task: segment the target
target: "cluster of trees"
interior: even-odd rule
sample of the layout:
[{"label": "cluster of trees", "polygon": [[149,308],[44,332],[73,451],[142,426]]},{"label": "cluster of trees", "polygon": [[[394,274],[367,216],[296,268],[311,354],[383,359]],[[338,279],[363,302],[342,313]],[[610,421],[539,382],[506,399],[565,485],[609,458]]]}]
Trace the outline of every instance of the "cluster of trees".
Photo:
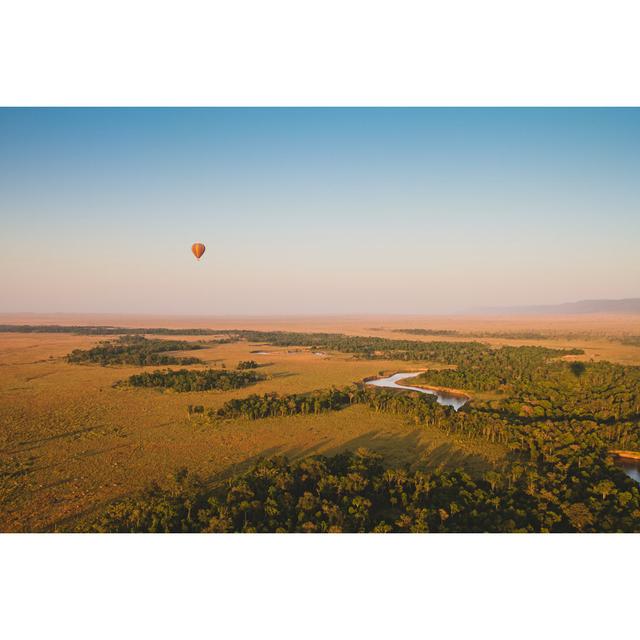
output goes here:
[{"label": "cluster of trees", "polygon": [[187,412],[189,416],[196,414],[200,414],[201,415],[205,413],[205,409],[203,405],[195,405],[189,404],[187,408]]},{"label": "cluster of trees", "polygon": [[233,399],[227,402],[218,410],[209,412],[210,417],[217,418],[247,418],[252,420],[278,416],[288,416],[302,414],[316,414],[332,410],[339,410],[354,402],[357,392],[356,387],[350,387],[343,390],[333,389],[315,391],[310,393],[282,395],[275,393],[268,393],[261,396],[256,394],[240,399]]},{"label": "cluster of trees", "polygon": [[146,339],[142,335],[121,336],[117,341],[104,341],[92,348],[87,350],[74,349],[67,357],[67,361],[71,363],[95,363],[103,366],[117,364],[143,366],[147,365],[194,364],[203,363],[200,359],[193,357],[177,357],[173,355],[167,355],[167,352],[178,351],[188,351],[201,349],[203,345],[187,341],[152,339]]},{"label": "cluster of trees", "polygon": [[259,367],[258,363],[256,361],[252,360],[249,360],[245,361],[240,361],[237,366],[237,370],[242,370],[255,369]]},{"label": "cluster of trees", "polygon": [[461,470],[424,472],[384,467],[380,455],[362,449],[330,457],[316,456],[295,462],[279,457],[260,461],[248,472],[213,490],[199,478],[180,469],[169,487],[150,486],[141,496],[113,504],[87,527],[90,531],[107,532],[576,532],[609,531],[640,532],[640,492],[635,484],[596,455],[581,467],[562,471],[556,466],[515,465],[504,471],[490,471],[482,479],[473,479]]},{"label": "cluster of trees", "polygon": [[197,370],[180,369],[176,370],[169,369],[143,373],[130,376],[126,382],[129,386],[171,389],[177,392],[195,392],[213,390],[231,390],[245,387],[265,379],[265,376],[253,371],[234,371],[209,369]]}]

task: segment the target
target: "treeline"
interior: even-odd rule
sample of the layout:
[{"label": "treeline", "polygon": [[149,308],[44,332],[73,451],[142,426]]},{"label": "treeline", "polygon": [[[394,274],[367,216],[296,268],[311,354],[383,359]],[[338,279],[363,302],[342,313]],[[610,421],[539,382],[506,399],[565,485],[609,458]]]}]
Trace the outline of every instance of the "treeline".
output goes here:
[{"label": "treeline", "polygon": [[74,349],[67,357],[67,361],[71,363],[95,363],[103,366],[110,365],[133,365],[137,366],[183,364],[199,364],[203,361],[195,357],[180,357],[165,354],[172,351],[188,351],[202,349],[203,345],[187,341],[166,340],[158,339],[147,339],[142,336],[122,336],[116,341],[104,341],[89,350]]},{"label": "treeline", "polygon": [[[226,342],[233,342],[240,336],[252,341],[252,335],[269,336],[280,334],[288,336],[337,336],[341,334],[311,334],[284,332],[261,332],[233,329],[193,328],[174,328],[152,327],[146,328],[82,325],[30,325],[0,324],[0,332],[17,333],[65,333],[83,335],[141,335],[196,336],[227,335]],[[640,336],[635,335],[625,336],[612,336],[602,332],[584,332],[546,333],[531,330],[517,331],[478,331],[464,332],[455,330],[411,328],[409,329],[393,329],[394,332],[414,335],[473,338],[492,338],[545,340],[554,338],[591,340],[596,339],[607,339],[627,345],[640,346]],[[288,344],[302,346],[302,341]]]},{"label": "treeline", "polygon": [[527,340],[548,340],[555,336],[536,331],[528,330],[530,331],[492,331],[474,332],[470,333],[470,336],[480,338],[497,338],[504,339]]},{"label": "treeline", "polygon": [[444,330],[414,328],[411,329],[393,329],[394,332],[412,335],[435,336],[453,336],[475,338],[491,338],[514,339],[525,340],[529,339],[546,340],[553,336],[535,331],[490,331],[462,332],[455,330]]},{"label": "treeline", "polygon": [[273,346],[287,347],[291,346],[306,347],[321,351],[335,351],[352,354],[358,358],[371,359],[428,360],[449,363],[455,363],[471,354],[490,350],[489,346],[474,342],[427,342],[412,340],[394,340],[385,338],[326,333],[308,333],[277,331],[269,332],[261,331],[233,330],[233,335],[251,342],[267,343]]},{"label": "treeline", "polygon": [[461,470],[424,472],[385,467],[379,455],[361,449],[353,453],[343,453],[331,457],[315,456],[293,463],[282,457],[259,461],[249,472],[231,480],[221,489],[212,489],[196,476],[189,476],[185,469],[177,472],[171,486],[152,485],[139,498],[128,498],[111,506],[84,529],[100,532],[593,532],[640,532],[640,492],[632,481],[605,461],[585,459],[583,467],[562,475],[563,485],[543,475],[548,469],[525,465],[515,466],[504,472],[491,470],[481,479],[473,479]]},{"label": "treeline", "polygon": [[202,413],[213,419],[232,419],[243,418],[253,420],[281,416],[308,415],[341,410],[351,405],[361,404],[376,412],[404,416],[412,424],[433,426],[442,430],[448,435],[454,434],[469,438],[480,438],[495,443],[509,444],[511,423],[502,416],[482,411],[466,410],[455,411],[451,408],[437,404],[435,396],[359,385],[339,389],[334,388],[297,394],[280,395],[276,393],[254,394],[247,397],[229,400],[216,410],[192,410],[188,413]]},{"label": "treeline", "polygon": [[412,335],[435,336],[457,336],[461,335],[459,331],[455,330],[426,329],[419,328],[411,328],[407,329],[394,329],[393,332],[407,334]]},{"label": "treeline", "polygon": [[354,386],[341,390],[333,388],[328,390],[320,390],[308,393],[281,395],[274,393],[267,393],[261,396],[256,394],[240,399],[234,399],[227,401],[218,411],[210,411],[208,415],[214,418],[247,418],[252,420],[278,416],[284,416],[316,414],[332,410],[340,410],[355,401],[357,391]]},{"label": "treeline", "polygon": [[[640,336],[628,336],[610,335],[603,331],[571,331],[559,332],[555,331],[545,332],[531,330],[509,331],[464,331],[440,329],[414,328],[406,329],[393,329],[392,332],[411,335],[434,336],[446,336],[479,339],[489,338],[523,340],[549,340],[553,339],[572,340],[585,340],[589,341],[603,339],[630,345],[640,345]],[[370,330],[383,330],[380,328],[373,328]]]},{"label": "treeline", "polygon": [[229,390],[242,388],[266,379],[267,377],[254,371],[239,371],[207,369],[203,370],[190,370],[186,369],[147,372],[130,376],[125,384],[134,387],[143,387],[167,389],[171,389],[177,392],[195,392],[213,390]]},{"label": "treeline", "polygon": [[[0,332],[19,333],[62,333],[84,335],[168,335],[203,336],[229,334],[229,332],[214,329],[198,328],[179,329],[161,328],[140,328],[84,325],[15,325],[5,324],[0,326]],[[225,342],[230,342],[229,338]]]}]

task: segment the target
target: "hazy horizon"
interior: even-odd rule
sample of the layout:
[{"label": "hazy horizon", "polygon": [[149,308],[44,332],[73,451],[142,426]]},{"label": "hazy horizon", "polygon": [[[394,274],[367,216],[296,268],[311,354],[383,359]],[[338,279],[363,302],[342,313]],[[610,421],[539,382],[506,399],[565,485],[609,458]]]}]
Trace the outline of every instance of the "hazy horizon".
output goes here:
[{"label": "hazy horizon", "polygon": [[[551,305],[482,307],[446,312],[421,313],[385,312],[351,313],[347,312],[341,313],[218,313],[195,313],[139,312],[63,311],[34,310],[30,311],[8,311],[0,310],[0,318],[28,316],[45,317],[51,316],[82,317],[101,316],[132,317],[203,319],[208,318],[234,319],[239,318],[255,319],[268,318],[339,318],[362,318],[381,319],[386,317],[408,319],[412,317],[439,318],[461,317],[478,318],[483,317],[499,319],[515,315],[524,318],[536,316],[571,315],[589,315],[596,314],[620,316],[640,314],[640,298],[627,298],[623,299],[607,299],[574,301]],[[592,303],[603,308],[579,310],[581,303]],[[625,309],[615,307],[609,308],[608,303],[634,303]]]},{"label": "hazy horizon", "polygon": [[[640,110],[636,109],[4,109],[0,110],[0,270],[0,313],[96,313],[164,315],[423,315],[471,313],[474,308],[558,304],[581,300],[633,298],[639,295],[640,270],[636,242],[640,229]],[[204,242],[208,249],[200,263],[189,252],[192,242]]]}]

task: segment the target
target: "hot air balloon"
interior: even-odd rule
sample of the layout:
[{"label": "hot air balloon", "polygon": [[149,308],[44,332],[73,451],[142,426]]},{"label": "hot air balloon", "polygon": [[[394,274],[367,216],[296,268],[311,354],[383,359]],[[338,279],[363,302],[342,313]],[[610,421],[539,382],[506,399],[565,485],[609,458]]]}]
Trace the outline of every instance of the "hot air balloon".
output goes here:
[{"label": "hot air balloon", "polygon": [[192,246],[192,252],[199,261],[201,257],[204,253],[206,248],[204,244],[200,243],[194,243]]}]

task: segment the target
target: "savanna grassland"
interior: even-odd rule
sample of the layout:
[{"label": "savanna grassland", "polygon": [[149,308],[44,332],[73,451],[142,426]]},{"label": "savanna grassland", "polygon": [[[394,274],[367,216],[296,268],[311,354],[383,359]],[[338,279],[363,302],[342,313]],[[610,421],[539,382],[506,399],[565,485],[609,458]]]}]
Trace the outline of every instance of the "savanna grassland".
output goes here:
[{"label": "savanna grassland", "polygon": [[[545,492],[560,514],[534,530],[635,530],[640,514],[633,511],[640,495],[631,481],[601,456],[603,448],[635,448],[639,431],[635,372],[640,361],[640,348],[627,338],[640,333],[634,317],[603,320],[580,318],[548,325],[548,319],[519,319],[510,323],[464,319],[387,318],[228,320],[62,318],[30,318],[15,324],[41,324],[184,328],[213,327],[221,333],[128,336],[57,332],[0,332],[0,531],[101,530],[439,530],[476,530],[469,519],[453,524],[466,507],[449,507],[451,497],[431,513],[419,511],[414,493],[423,476],[414,476],[412,496],[401,515],[387,502],[377,507],[375,496],[354,495],[345,520],[335,514],[322,525],[314,523],[321,506],[299,528],[290,522],[303,512],[281,505],[267,527],[265,513],[253,524],[246,507],[239,516],[231,502],[199,509],[206,526],[193,524],[191,509],[161,526],[154,514],[147,524],[132,524],[130,510],[121,516],[112,511],[146,496],[146,506],[158,498],[147,494],[150,483],[171,487],[176,514],[184,507],[185,477],[195,478],[189,489],[203,505],[210,505],[210,492],[234,482],[253,483],[264,459],[278,459],[273,477],[295,476],[306,459],[328,466],[317,473],[348,478],[360,467],[371,487],[391,468],[426,474],[436,485],[454,480],[434,473],[467,473],[461,482],[487,494],[502,488],[514,514],[522,513],[527,499]],[[571,468],[574,459],[556,458],[555,443],[569,434],[590,446],[589,452],[575,454],[579,469],[591,455],[604,470],[580,498],[564,496],[530,477],[527,464],[535,464],[541,475]],[[456,416],[415,393],[377,395],[360,384],[364,379],[387,372],[416,370],[419,384],[461,388],[473,397],[467,408]],[[349,403],[324,410],[299,408],[311,391],[348,388]],[[526,530],[527,518],[511,515],[497,528],[487,523],[483,530]],[[271,402],[277,415],[248,419],[248,397],[253,404]],[[540,377],[527,373],[534,368],[559,384],[541,392]],[[618,500],[611,509],[597,506],[598,494]],[[602,385],[601,395],[588,396],[588,381]],[[566,416],[557,407],[568,406],[562,394],[577,398]],[[334,456],[347,451],[360,453],[355,462]],[[564,435],[548,441],[551,425]],[[615,384],[615,401],[610,401],[607,384]],[[175,350],[167,350],[161,341],[174,341]],[[519,476],[504,470],[520,466]],[[253,510],[260,501],[254,488]],[[500,373],[506,366],[514,380]],[[522,481],[522,495],[513,493]],[[240,401],[230,413],[230,401]],[[434,351],[420,347],[432,342]]]}]

